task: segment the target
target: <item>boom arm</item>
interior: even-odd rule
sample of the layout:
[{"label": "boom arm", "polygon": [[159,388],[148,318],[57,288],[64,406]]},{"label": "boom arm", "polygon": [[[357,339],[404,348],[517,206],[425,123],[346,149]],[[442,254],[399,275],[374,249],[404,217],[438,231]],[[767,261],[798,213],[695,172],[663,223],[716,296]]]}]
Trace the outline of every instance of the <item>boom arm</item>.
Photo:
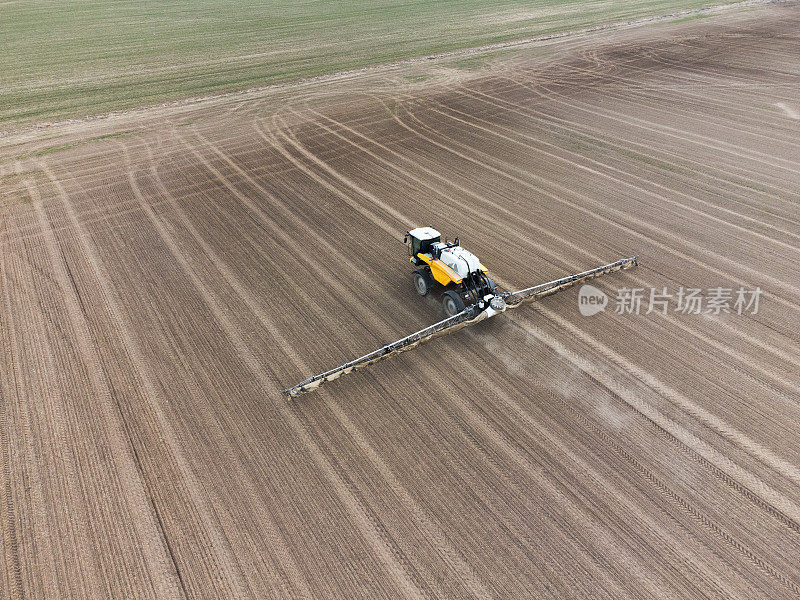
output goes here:
[{"label": "boom arm", "polygon": [[481,320],[487,316],[483,311],[476,315],[474,307],[470,307],[459,313],[394,342],[387,344],[368,354],[323,373],[311,377],[290,388],[283,390],[283,394],[292,397],[314,390],[326,382],[334,380],[348,373],[379,361],[390,356],[413,348],[423,342],[439,336],[445,332],[449,333],[465,326]]},{"label": "boom arm", "polygon": [[[379,348],[359,358],[309,378],[283,391],[284,396],[294,397],[315,390],[326,382],[334,380],[344,375],[399,353],[413,348],[426,341],[455,331],[488,318],[487,312],[472,306],[462,312]],[[508,308],[516,308],[526,301],[534,301],[558,292],[583,281],[621,270],[630,268],[638,264],[635,256],[556,280],[514,292],[507,292],[501,295]]]},{"label": "boom arm", "polygon": [[502,295],[508,308],[515,308],[526,301],[534,301],[556,293],[581,282],[620,270],[628,269],[639,264],[636,256],[622,259],[615,262],[549,282],[514,292],[507,292]]}]

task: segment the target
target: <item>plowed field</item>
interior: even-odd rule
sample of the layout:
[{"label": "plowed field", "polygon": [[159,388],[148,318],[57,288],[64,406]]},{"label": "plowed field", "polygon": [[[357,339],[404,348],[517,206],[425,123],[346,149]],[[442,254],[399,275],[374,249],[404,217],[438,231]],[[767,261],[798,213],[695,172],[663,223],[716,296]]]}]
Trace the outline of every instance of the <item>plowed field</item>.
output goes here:
[{"label": "plowed field", "polygon": [[[2,433],[0,598],[621,598],[787,598],[800,596],[800,204],[800,10],[789,2],[696,19],[529,44],[500,53],[431,61],[7,137],[0,141],[0,429]],[[437,299],[416,297],[401,236],[408,227],[429,224],[462,239],[506,289],[519,289],[637,253],[640,267],[592,282],[610,298],[604,313],[581,316],[576,288],[441,339],[289,401],[280,390],[440,319]],[[762,289],[758,310],[683,314],[675,305],[680,288],[713,289]],[[645,289],[640,314],[614,310],[620,287]],[[673,295],[668,309],[647,311],[651,288]]]}]

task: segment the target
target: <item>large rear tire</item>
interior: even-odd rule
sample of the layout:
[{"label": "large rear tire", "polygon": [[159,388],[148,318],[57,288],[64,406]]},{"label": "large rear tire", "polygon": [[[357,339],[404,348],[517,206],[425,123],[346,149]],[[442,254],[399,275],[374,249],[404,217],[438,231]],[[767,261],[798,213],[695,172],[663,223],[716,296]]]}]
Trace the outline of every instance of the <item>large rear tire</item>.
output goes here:
[{"label": "large rear tire", "polygon": [[465,307],[463,300],[458,293],[452,290],[447,290],[444,294],[442,301],[445,314],[449,317],[451,317],[463,311]]},{"label": "large rear tire", "polygon": [[425,269],[420,269],[415,271],[413,277],[415,289],[420,296],[425,296],[430,292],[433,282],[431,275]]}]

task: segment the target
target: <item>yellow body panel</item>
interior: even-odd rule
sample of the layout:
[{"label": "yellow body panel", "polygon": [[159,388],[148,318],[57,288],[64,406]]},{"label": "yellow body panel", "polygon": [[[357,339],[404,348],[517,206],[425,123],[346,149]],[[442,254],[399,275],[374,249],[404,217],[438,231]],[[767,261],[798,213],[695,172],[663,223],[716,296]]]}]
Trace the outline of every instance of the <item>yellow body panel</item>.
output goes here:
[{"label": "yellow body panel", "polygon": [[442,285],[445,286],[452,282],[457,284],[461,283],[462,279],[457,273],[440,260],[435,260],[425,254],[420,253],[416,256],[427,263],[430,267],[434,279]]}]

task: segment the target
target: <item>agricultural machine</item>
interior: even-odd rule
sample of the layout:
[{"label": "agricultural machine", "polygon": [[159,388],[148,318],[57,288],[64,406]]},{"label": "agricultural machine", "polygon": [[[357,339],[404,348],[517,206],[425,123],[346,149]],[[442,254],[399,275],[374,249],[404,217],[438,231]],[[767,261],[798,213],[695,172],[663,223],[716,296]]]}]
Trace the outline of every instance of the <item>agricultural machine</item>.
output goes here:
[{"label": "agricultural machine", "polygon": [[295,397],[314,390],[323,384],[395,354],[411,349],[423,342],[492,317],[509,309],[516,308],[526,301],[534,301],[556,293],[577,283],[617,271],[630,268],[638,264],[636,256],[621,259],[614,262],[515,292],[501,292],[477,257],[460,245],[459,239],[442,241],[441,234],[431,227],[419,227],[406,232],[404,242],[408,247],[411,262],[417,267],[412,276],[414,287],[420,296],[426,296],[438,288],[441,293],[442,305],[447,318],[394,342],[385,345],[359,358],[309,378],[283,391],[286,396]]}]

